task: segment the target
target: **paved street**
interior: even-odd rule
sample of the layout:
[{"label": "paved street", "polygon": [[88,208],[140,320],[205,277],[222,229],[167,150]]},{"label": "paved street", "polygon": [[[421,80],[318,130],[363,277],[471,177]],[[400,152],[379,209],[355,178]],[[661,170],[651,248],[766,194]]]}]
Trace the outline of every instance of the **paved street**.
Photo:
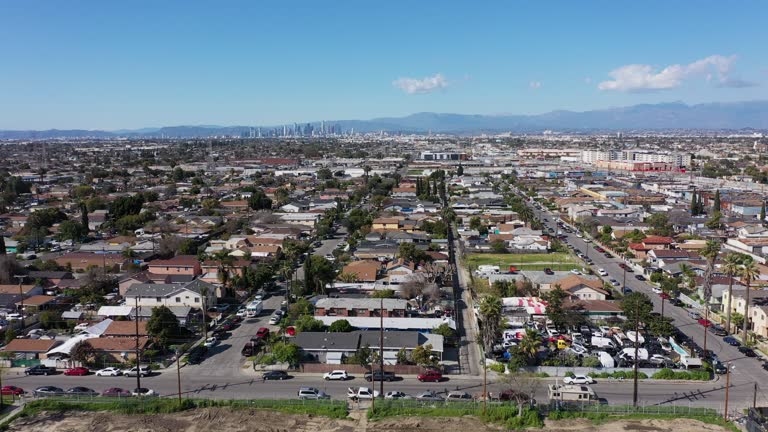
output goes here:
[{"label": "paved street", "polygon": [[[730,362],[733,366],[733,371],[731,375],[731,388],[730,398],[733,403],[737,403],[741,406],[751,405],[753,396],[753,382],[764,382],[768,377],[768,372],[762,369],[761,362],[753,358],[746,357],[733,347],[723,342],[722,338],[707,332],[707,349],[711,350],[721,360],[726,363]],[[593,269],[602,268],[609,274],[609,278],[613,278],[634,291],[642,292],[648,295],[653,302],[655,311],[660,312],[662,299],[656,294],[652,292],[649,284],[635,279],[635,273],[626,273],[626,284],[624,284],[624,271],[618,266],[622,261],[618,258],[607,258],[593,249],[593,243],[588,243],[574,234],[565,233],[569,243],[585,253],[589,250],[588,256],[594,261]],[[665,301],[664,315],[674,319],[673,323],[684,333],[691,338],[700,346],[704,347],[704,336],[706,329],[688,316],[688,309],[671,305]],[[545,225],[557,230],[556,221],[558,217],[554,214],[540,211],[534,208],[535,214],[542,220],[547,219]],[[768,395],[758,390],[758,401],[768,402]]]},{"label": "paved street", "polygon": [[[321,240],[322,245],[313,249],[310,254],[314,255],[323,256],[331,254],[341,242],[345,240],[347,232],[346,227],[342,226],[339,228],[331,239],[325,239]],[[303,266],[299,266],[295,272],[295,278],[298,280],[303,280]]]}]

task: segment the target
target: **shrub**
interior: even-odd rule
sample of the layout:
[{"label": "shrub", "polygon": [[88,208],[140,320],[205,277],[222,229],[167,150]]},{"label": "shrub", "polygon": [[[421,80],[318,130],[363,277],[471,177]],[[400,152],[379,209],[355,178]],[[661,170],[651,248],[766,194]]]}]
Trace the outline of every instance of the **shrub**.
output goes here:
[{"label": "shrub", "polygon": [[498,373],[504,373],[506,369],[505,365],[502,363],[496,363],[489,366],[490,371],[491,370]]}]

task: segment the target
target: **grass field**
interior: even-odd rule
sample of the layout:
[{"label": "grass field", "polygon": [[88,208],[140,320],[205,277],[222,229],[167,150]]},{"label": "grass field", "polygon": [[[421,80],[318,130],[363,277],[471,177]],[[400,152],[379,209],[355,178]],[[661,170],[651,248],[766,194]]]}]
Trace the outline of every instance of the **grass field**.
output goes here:
[{"label": "grass field", "polygon": [[471,254],[467,256],[466,263],[472,271],[481,265],[497,265],[503,270],[510,266],[514,266],[520,270],[525,270],[540,271],[547,268],[566,271],[573,269],[579,269],[583,266],[574,257],[566,253],[532,254]]}]

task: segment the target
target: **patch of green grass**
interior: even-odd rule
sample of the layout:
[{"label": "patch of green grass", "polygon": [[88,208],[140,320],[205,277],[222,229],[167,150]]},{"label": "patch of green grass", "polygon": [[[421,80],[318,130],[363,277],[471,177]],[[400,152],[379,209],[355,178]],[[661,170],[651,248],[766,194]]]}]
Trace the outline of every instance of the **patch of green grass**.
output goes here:
[{"label": "patch of green grass", "polygon": [[248,400],[182,399],[184,400],[155,398],[105,399],[97,398],[89,400],[76,400],[61,398],[48,398],[27,403],[19,416],[30,416],[43,412],[90,411],[108,411],[123,414],[164,414],[178,412],[196,408],[217,407],[226,407],[234,409],[249,409],[253,408],[268,409],[289,413],[319,415],[334,418],[345,418],[347,414],[347,404],[343,401],[320,400],[316,401],[288,400],[270,400],[266,399]]},{"label": "patch of green grass", "polygon": [[544,267],[552,267],[552,263],[574,264],[576,261],[574,257],[566,253],[532,254],[506,254],[485,253],[481,254],[471,254],[466,257],[466,261],[470,268],[476,268],[481,265],[498,265],[501,267],[507,267],[511,265],[518,267],[533,263],[538,264],[548,264]]},{"label": "patch of green grass", "polygon": [[376,401],[375,410],[368,409],[368,419],[375,420],[387,417],[406,416],[433,417],[460,417],[469,415],[478,417],[484,421],[501,424],[511,429],[518,429],[543,426],[543,421],[536,410],[524,410],[522,416],[518,416],[518,407],[514,404],[489,403],[483,415],[483,403],[473,402],[424,402],[412,400],[386,401]]}]

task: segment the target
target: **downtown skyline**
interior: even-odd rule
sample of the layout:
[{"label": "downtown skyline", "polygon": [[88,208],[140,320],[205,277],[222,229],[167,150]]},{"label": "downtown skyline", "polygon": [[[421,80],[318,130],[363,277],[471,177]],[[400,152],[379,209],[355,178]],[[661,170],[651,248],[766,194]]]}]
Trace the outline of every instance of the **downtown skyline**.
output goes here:
[{"label": "downtown skyline", "polygon": [[[113,130],[176,125],[270,125],[403,116],[420,112],[475,114],[537,114],[559,110],[581,111],[680,100],[690,104],[767,99],[768,64],[759,42],[768,36],[759,21],[767,6],[747,1],[740,10],[713,2],[668,4],[653,2],[608,11],[601,3],[501,5],[470,9],[460,2],[409,4],[402,2],[360,5],[350,2],[297,2],[263,5],[232,1],[221,7],[197,2],[132,3],[128,6],[85,1],[66,7],[50,3],[7,2],[0,6],[0,35],[13,42],[0,48],[6,61],[0,71],[0,129],[88,129]],[[717,21],[717,32],[701,24]]]}]

